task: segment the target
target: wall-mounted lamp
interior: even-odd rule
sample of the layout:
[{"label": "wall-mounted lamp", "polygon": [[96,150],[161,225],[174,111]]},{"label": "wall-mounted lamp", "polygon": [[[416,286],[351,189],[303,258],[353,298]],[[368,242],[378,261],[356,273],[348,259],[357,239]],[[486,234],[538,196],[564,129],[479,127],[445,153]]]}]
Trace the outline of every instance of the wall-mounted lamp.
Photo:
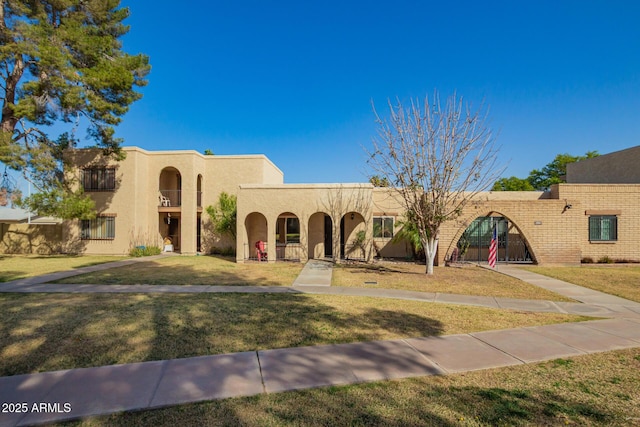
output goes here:
[{"label": "wall-mounted lamp", "polygon": [[563,211],[563,213],[568,210],[572,208],[572,206],[567,200],[566,198],[565,201],[565,205]]}]

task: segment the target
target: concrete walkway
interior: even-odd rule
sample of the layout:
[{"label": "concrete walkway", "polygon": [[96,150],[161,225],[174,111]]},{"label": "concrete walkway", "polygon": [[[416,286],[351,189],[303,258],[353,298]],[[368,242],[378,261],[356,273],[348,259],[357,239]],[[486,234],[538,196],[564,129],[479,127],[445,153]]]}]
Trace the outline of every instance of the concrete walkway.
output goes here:
[{"label": "concrete walkway", "polygon": [[331,286],[332,272],[333,264],[329,261],[312,259],[312,260],[307,261],[301,272],[294,282],[292,286]]},{"label": "concrete walkway", "polygon": [[584,314],[613,318],[604,320],[502,330],[456,335],[372,342],[279,349],[68,370],[0,378],[0,402],[23,402],[27,404],[24,412],[0,413],[0,426],[21,426],[131,410],[140,410],[200,401],[325,386],[429,375],[437,375],[537,362],[557,358],[640,346],[640,304],[582,288],[507,266],[499,266],[500,273],[523,277],[528,282],[538,282],[554,291],[588,303],[566,303],[361,288],[337,288],[326,285],[327,276],[330,284],[330,265],[306,266],[296,287],[251,287],[177,286],[51,285],[41,284],[49,278],[31,279],[29,283],[15,283],[0,285],[2,292],[203,292],[221,291],[334,293],[344,295],[362,295],[509,308]]}]

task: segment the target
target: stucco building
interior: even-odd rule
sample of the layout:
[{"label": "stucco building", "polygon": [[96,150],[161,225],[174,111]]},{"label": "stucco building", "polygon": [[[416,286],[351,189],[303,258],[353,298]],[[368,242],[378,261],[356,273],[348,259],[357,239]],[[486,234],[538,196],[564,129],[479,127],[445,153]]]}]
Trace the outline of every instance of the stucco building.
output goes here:
[{"label": "stucco building", "polygon": [[[369,184],[285,184],[282,172],[264,155],[234,156],[211,156],[192,151],[148,151],[134,147],[125,147],[126,159],[119,162],[104,160],[96,150],[73,150],[68,158],[75,167],[67,172],[96,202],[98,217],[89,221],[67,221],[60,225],[47,225],[59,228],[59,233],[42,232],[44,225],[5,223],[1,229],[0,252],[34,252],[69,251],[93,254],[124,254],[137,245],[159,245],[170,239],[174,251],[187,254],[234,246],[238,262],[257,260],[272,262],[283,260],[305,261],[311,258],[354,258],[368,260],[374,257],[410,257],[413,249],[404,242],[393,243],[392,238],[400,228],[405,214],[394,191],[387,188],[376,188]],[[499,261],[574,264],[584,259],[640,260],[640,146],[569,165],[566,183],[555,185],[548,192],[481,192],[464,210],[460,218],[442,226],[436,260],[438,264],[461,254],[468,260],[486,261],[491,228],[497,226],[500,240],[498,255]],[[215,205],[222,191],[238,196],[236,242],[217,239],[211,232],[206,206]],[[56,243],[49,236],[59,236]]]}]

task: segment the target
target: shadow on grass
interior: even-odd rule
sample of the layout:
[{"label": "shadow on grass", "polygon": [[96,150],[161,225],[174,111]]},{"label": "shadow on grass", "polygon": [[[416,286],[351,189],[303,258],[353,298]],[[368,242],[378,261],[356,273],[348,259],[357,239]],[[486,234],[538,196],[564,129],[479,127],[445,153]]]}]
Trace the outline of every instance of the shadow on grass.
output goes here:
[{"label": "shadow on grass", "polygon": [[410,379],[340,387],[333,387],[200,403],[140,412],[119,414],[100,418],[106,425],[115,426],[162,425],[278,425],[317,426],[347,425],[356,426],[433,426],[488,425],[608,425],[617,418],[603,406],[538,390],[508,390],[500,388],[437,386],[418,380]]},{"label": "shadow on grass", "polygon": [[53,282],[67,284],[122,284],[129,285],[138,284],[161,285],[195,285],[218,286],[290,286],[293,282],[302,268],[300,264],[281,263],[269,264],[240,264],[233,262],[228,257],[198,256],[196,257],[170,257],[147,261],[143,261],[130,265],[71,277]]},{"label": "shadow on grass", "polygon": [[[0,271],[0,282],[6,282],[30,277],[33,273],[33,263],[37,263],[41,260],[49,261],[50,271],[41,273],[46,274],[64,271],[71,271],[82,268],[122,260],[124,257],[114,257],[115,259],[111,260],[107,258],[89,261],[78,265],[68,265],[64,262],[71,259],[82,259],[83,255],[43,255],[23,257],[9,257],[0,255],[0,266],[2,266],[2,261],[7,261],[11,265],[10,260],[16,258],[25,260],[24,267],[20,270],[16,269]],[[54,264],[50,261],[60,260],[62,262]]]},{"label": "shadow on grass", "polygon": [[0,376],[64,369],[269,349],[387,339],[391,336],[429,336],[442,334],[443,326],[439,320],[400,311],[364,307],[360,310],[342,311],[322,302],[322,298],[301,294],[193,294],[152,295],[109,294],[0,294],[0,312],[4,313],[0,327]]}]

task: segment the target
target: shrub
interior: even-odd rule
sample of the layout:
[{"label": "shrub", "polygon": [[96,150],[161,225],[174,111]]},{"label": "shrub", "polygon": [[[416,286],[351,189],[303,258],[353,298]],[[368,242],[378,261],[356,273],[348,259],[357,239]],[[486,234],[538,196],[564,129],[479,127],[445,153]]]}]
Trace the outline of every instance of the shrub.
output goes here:
[{"label": "shrub", "polygon": [[593,258],[589,257],[584,257],[581,259],[581,263],[590,264],[594,263],[594,262]]},{"label": "shrub", "polygon": [[138,246],[131,249],[129,255],[133,257],[138,257],[155,255],[159,255],[161,252],[161,248],[157,246]]},{"label": "shrub", "polygon": [[605,255],[605,256],[602,257],[598,259],[598,263],[609,264],[613,263],[615,261],[609,257]]},{"label": "shrub", "polygon": [[223,248],[217,247],[213,247],[209,250],[211,255],[232,256],[236,256],[236,249],[230,246],[228,246]]}]

